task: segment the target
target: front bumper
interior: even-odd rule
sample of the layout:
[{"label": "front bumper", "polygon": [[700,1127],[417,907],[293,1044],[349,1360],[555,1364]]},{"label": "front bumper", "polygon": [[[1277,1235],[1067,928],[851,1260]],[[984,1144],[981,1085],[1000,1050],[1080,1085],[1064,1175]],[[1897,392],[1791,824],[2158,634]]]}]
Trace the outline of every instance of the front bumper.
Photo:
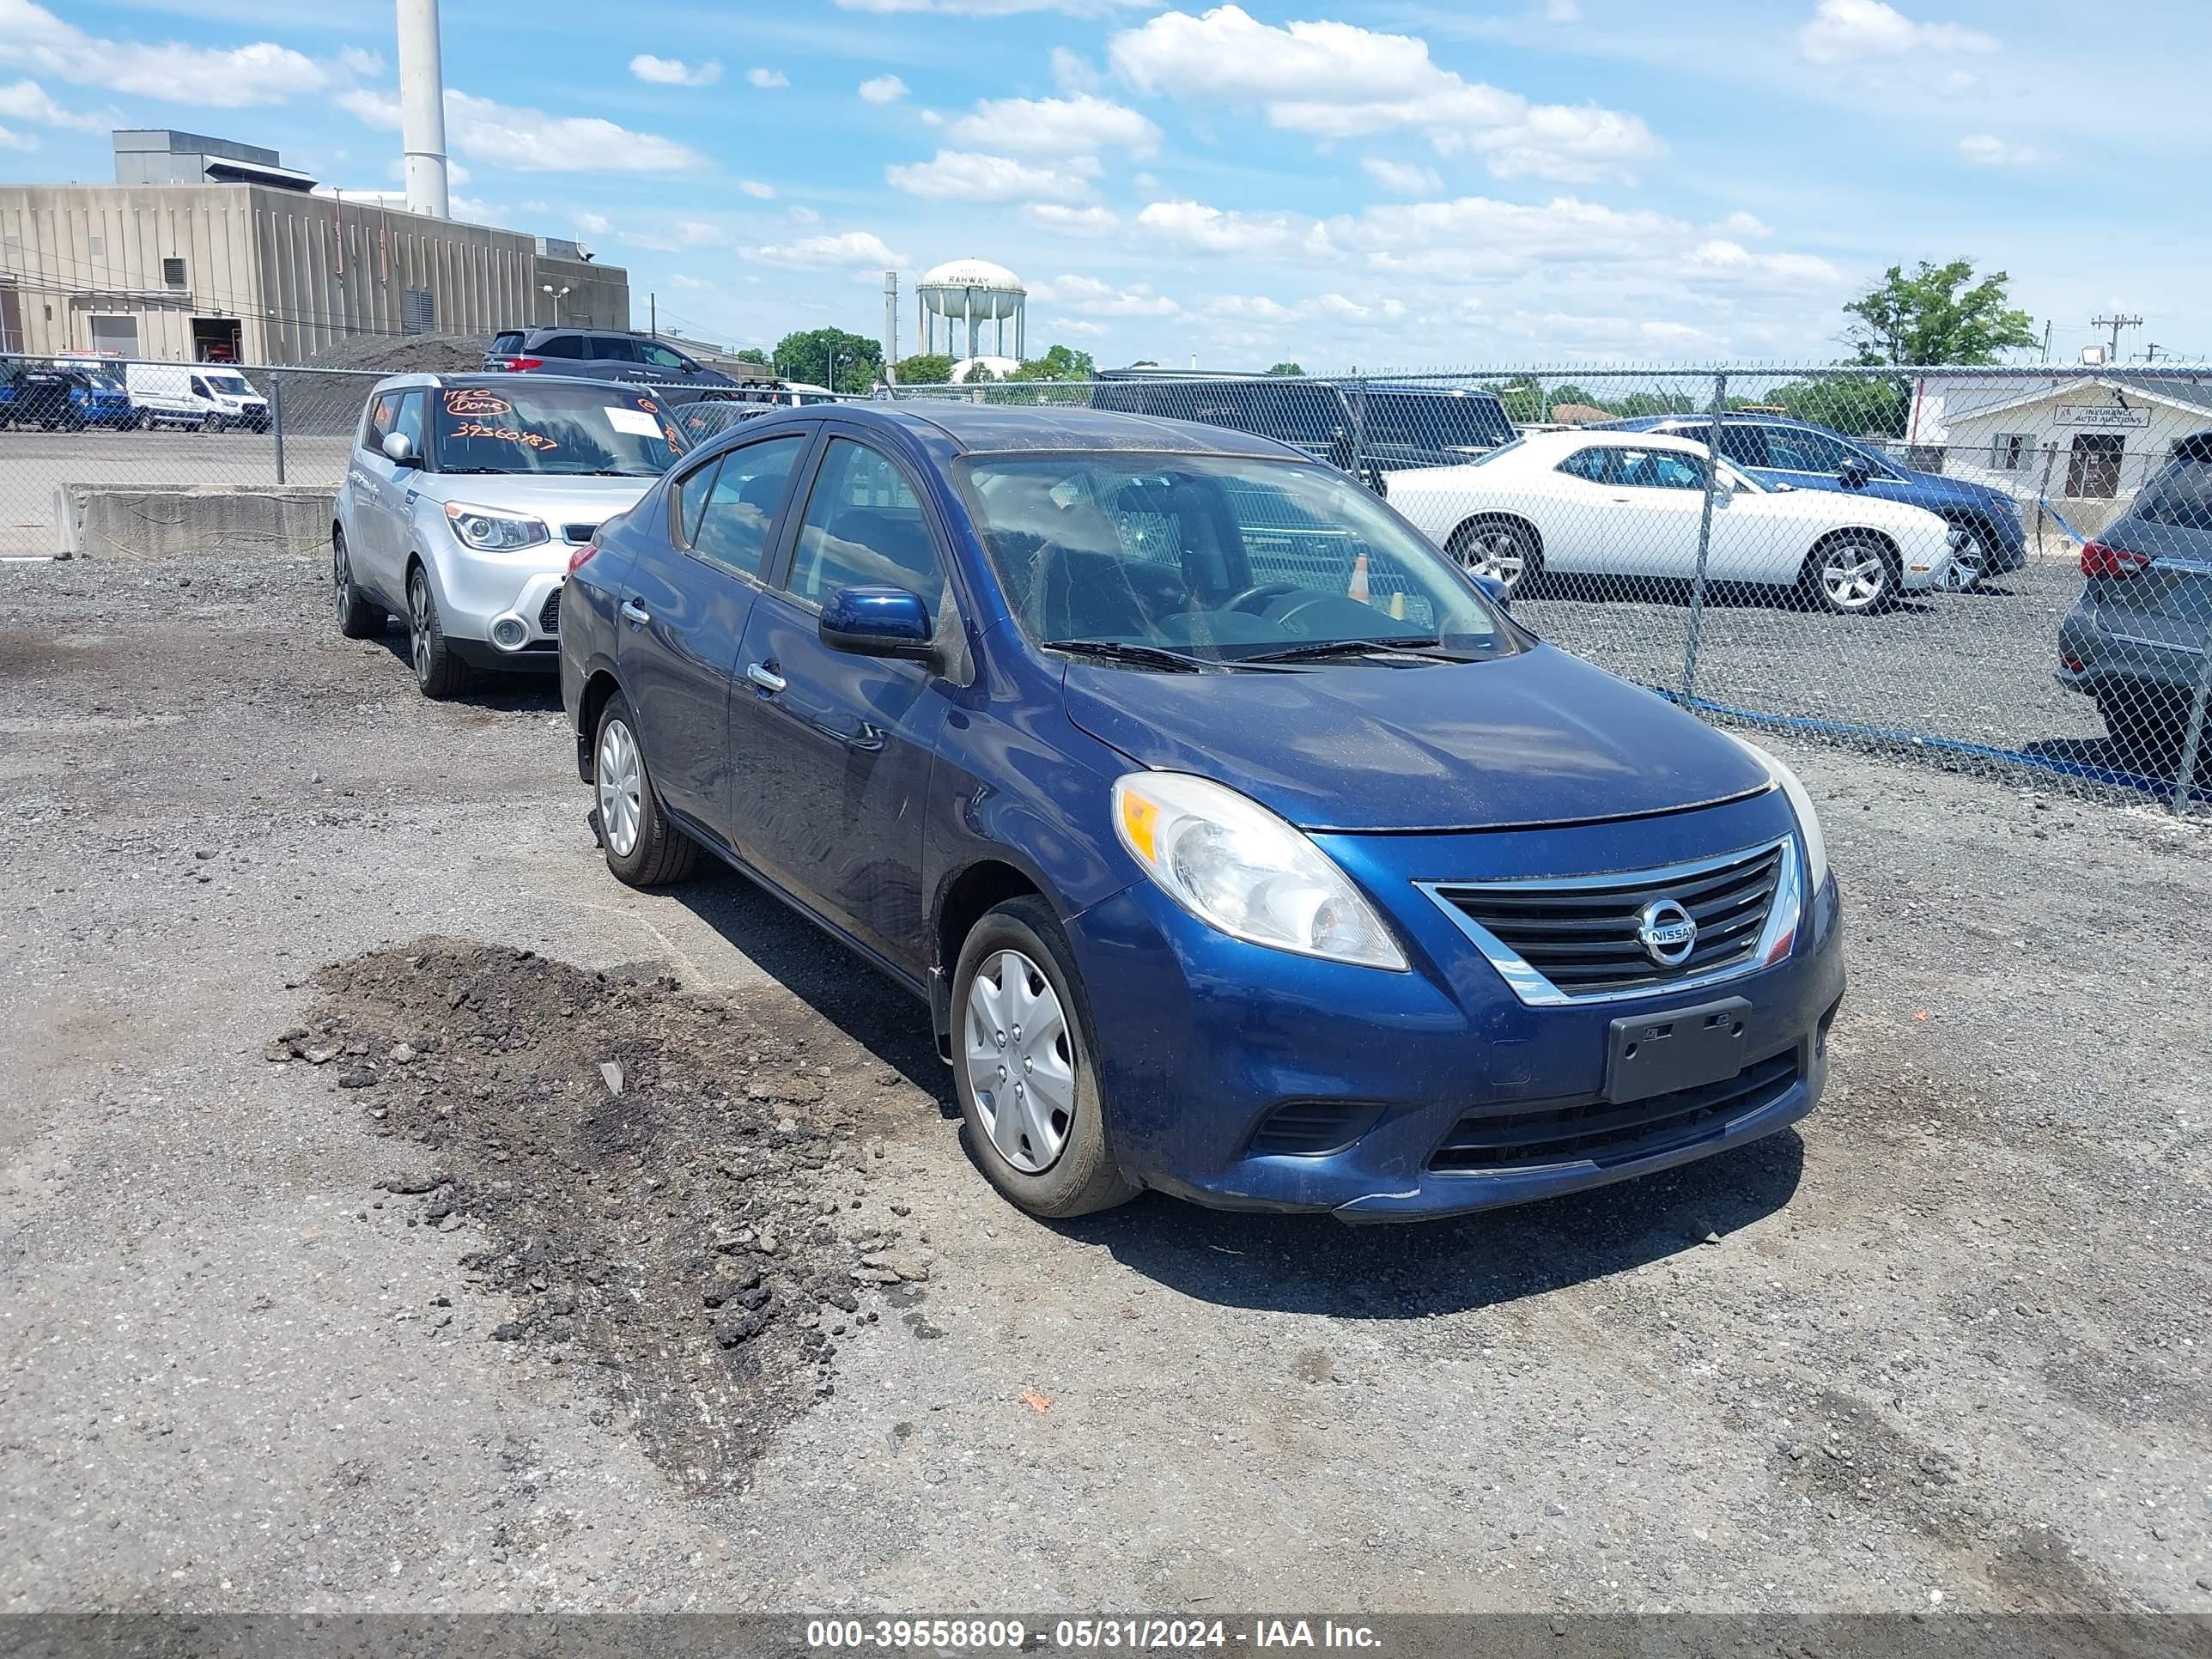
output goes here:
[{"label": "front bumper", "polygon": [[[1790,955],[1772,967],[1697,990],[1553,1007],[1525,1006],[1439,908],[1412,889],[1410,881],[1640,867],[1702,856],[1788,831],[1787,805],[1774,796],[1627,825],[1484,835],[1316,837],[1390,915],[1413,967],[1395,974],[1301,958],[1231,940],[1191,917],[1149,883],[1139,883],[1075,918],[1069,929],[1090,1004],[1113,1154],[1129,1179],[1216,1207],[1330,1212],[1351,1221],[1424,1218],[1499,1207],[1636,1176],[1718,1152],[1786,1127],[1812,1110],[1826,1082],[1826,1030],[1844,991],[1839,906],[1833,880],[1808,902]],[[1461,1168],[1439,1150],[1461,1125],[1508,1114],[1611,1110],[1601,1102],[1611,1023],[1724,997],[1746,999],[1745,1076],[1768,1060],[1778,1081],[1715,1115],[1674,1132],[1602,1145],[1591,1153],[1502,1167]],[[1254,1138],[1278,1109],[1293,1102],[1343,1113],[1360,1133],[1340,1150],[1304,1156],[1254,1151]]]},{"label": "front bumper", "polygon": [[560,595],[566,580],[569,547],[558,540],[508,554],[482,552],[462,546],[445,528],[441,506],[439,523],[424,527],[424,538],[434,533],[444,539],[434,562],[441,623],[448,639],[466,659],[483,665],[517,668],[556,666],[558,658]]}]

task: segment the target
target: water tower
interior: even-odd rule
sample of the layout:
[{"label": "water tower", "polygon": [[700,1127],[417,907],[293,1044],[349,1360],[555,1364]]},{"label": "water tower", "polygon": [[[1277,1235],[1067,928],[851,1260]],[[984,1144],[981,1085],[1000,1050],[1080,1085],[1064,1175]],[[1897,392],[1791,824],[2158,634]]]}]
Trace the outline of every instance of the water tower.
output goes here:
[{"label": "water tower", "polygon": [[957,259],[940,264],[925,273],[917,285],[918,316],[924,354],[936,354],[935,320],[941,317],[946,323],[945,355],[958,357],[983,356],[978,323],[996,324],[995,356],[1006,357],[1007,324],[1012,324],[1014,358],[1024,356],[1026,290],[1013,271],[981,259]]}]

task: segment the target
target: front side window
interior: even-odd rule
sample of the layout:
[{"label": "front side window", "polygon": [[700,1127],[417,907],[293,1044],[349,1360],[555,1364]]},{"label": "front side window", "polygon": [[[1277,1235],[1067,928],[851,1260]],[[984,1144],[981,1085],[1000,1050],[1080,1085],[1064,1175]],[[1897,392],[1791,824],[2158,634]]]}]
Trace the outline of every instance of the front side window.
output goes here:
[{"label": "front side window", "polygon": [[[963,493],[985,549],[1024,633],[1041,645],[1136,647],[1223,665],[1347,644],[1357,656],[1359,641],[1403,640],[1409,650],[1440,647],[1455,657],[1492,655],[1518,648],[1510,629],[1457,569],[1352,479],[1314,464],[1234,457],[1085,453],[1063,455],[981,456],[962,463]],[[1119,659],[1146,665],[1124,649]]]},{"label": "front side window", "polygon": [[447,387],[436,392],[433,418],[438,467],[447,472],[560,474],[569,476],[656,477],[692,446],[655,399],[642,389],[611,385],[560,385],[514,375],[495,386]]},{"label": "front side window", "polygon": [[1765,430],[1770,465],[1778,469],[1813,473],[1836,473],[1850,466],[1866,466],[1864,459],[1844,442],[1823,434],[1794,428],[1770,427]]},{"label": "front side window", "polygon": [[657,369],[681,373],[690,367],[688,361],[678,353],[656,342],[647,340],[633,342],[638,361]]},{"label": "front side window", "polygon": [[881,453],[852,440],[838,438],[828,444],[807,501],[787,586],[793,596],[817,607],[841,586],[886,584],[918,592],[936,615],[944,606],[947,585],[922,508],[900,471]]},{"label": "front side window", "polygon": [[1678,451],[1621,447],[1615,451],[1615,469],[1613,482],[1631,488],[1701,490],[1705,488],[1704,471],[1697,457]]},{"label": "front side window", "polygon": [[408,438],[413,454],[419,456],[425,453],[424,429],[426,397],[422,392],[416,390],[400,393],[392,430]]},{"label": "front side window", "polygon": [[[738,574],[757,579],[762,571],[791,472],[808,441],[803,434],[794,434],[763,441],[727,453],[716,467],[704,467],[687,479],[679,503],[688,548],[700,557]],[[704,487],[704,479],[712,473],[712,487]]]},{"label": "front side window", "polygon": [[394,429],[400,402],[400,392],[393,390],[378,392],[371,398],[364,425],[362,447],[372,451],[380,451],[384,439]]},{"label": "front side window", "polygon": [[[1724,459],[1742,466],[1764,467],[1786,465],[1771,458],[1771,446],[1758,425],[1724,420],[1721,424],[1720,453]],[[1709,428],[1702,426],[1692,432],[1686,429],[1682,435],[1705,440]]]}]

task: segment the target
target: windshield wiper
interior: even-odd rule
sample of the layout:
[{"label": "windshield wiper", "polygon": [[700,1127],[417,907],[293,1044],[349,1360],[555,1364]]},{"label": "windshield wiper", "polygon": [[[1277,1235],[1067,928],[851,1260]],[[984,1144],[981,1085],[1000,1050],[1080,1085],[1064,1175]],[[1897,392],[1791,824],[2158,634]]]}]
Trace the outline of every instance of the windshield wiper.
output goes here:
[{"label": "windshield wiper", "polygon": [[1274,663],[1317,659],[1329,657],[1371,655],[1380,653],[1433,650],[1444,643],[1441,637],[1413,635],[1395,638],[1361,638],[1333,640],[1296,645],[1252,653],[1237,659],[1243,662]]},{"label": "windshield wiper", "polygon": [[1047,648],[1187,672],[1227,666],[1222,660],[1186,654],[1164,647],[1134,642],[1109,640],[1073,639],[1044,641]]}]

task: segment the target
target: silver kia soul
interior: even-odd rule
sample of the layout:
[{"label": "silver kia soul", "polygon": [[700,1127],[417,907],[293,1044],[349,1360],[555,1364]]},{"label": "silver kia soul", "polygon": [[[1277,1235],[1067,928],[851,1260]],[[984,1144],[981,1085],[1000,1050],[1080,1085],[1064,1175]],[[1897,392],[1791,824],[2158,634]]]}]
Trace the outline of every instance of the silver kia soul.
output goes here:
[{"label": "silver kia soul", "polygon": [[413,671],[425,696],[450,698],[465,687],[471,669],[556,669],[560,598],[570,557],[606,520],[629,510],[690,442],[650,388],[546,376],[414,374],[380,381],[368,399],[336,501],[331,535],[333,605],[340,632],[353,639],[380,634],[391,613],[406,620]]}]

